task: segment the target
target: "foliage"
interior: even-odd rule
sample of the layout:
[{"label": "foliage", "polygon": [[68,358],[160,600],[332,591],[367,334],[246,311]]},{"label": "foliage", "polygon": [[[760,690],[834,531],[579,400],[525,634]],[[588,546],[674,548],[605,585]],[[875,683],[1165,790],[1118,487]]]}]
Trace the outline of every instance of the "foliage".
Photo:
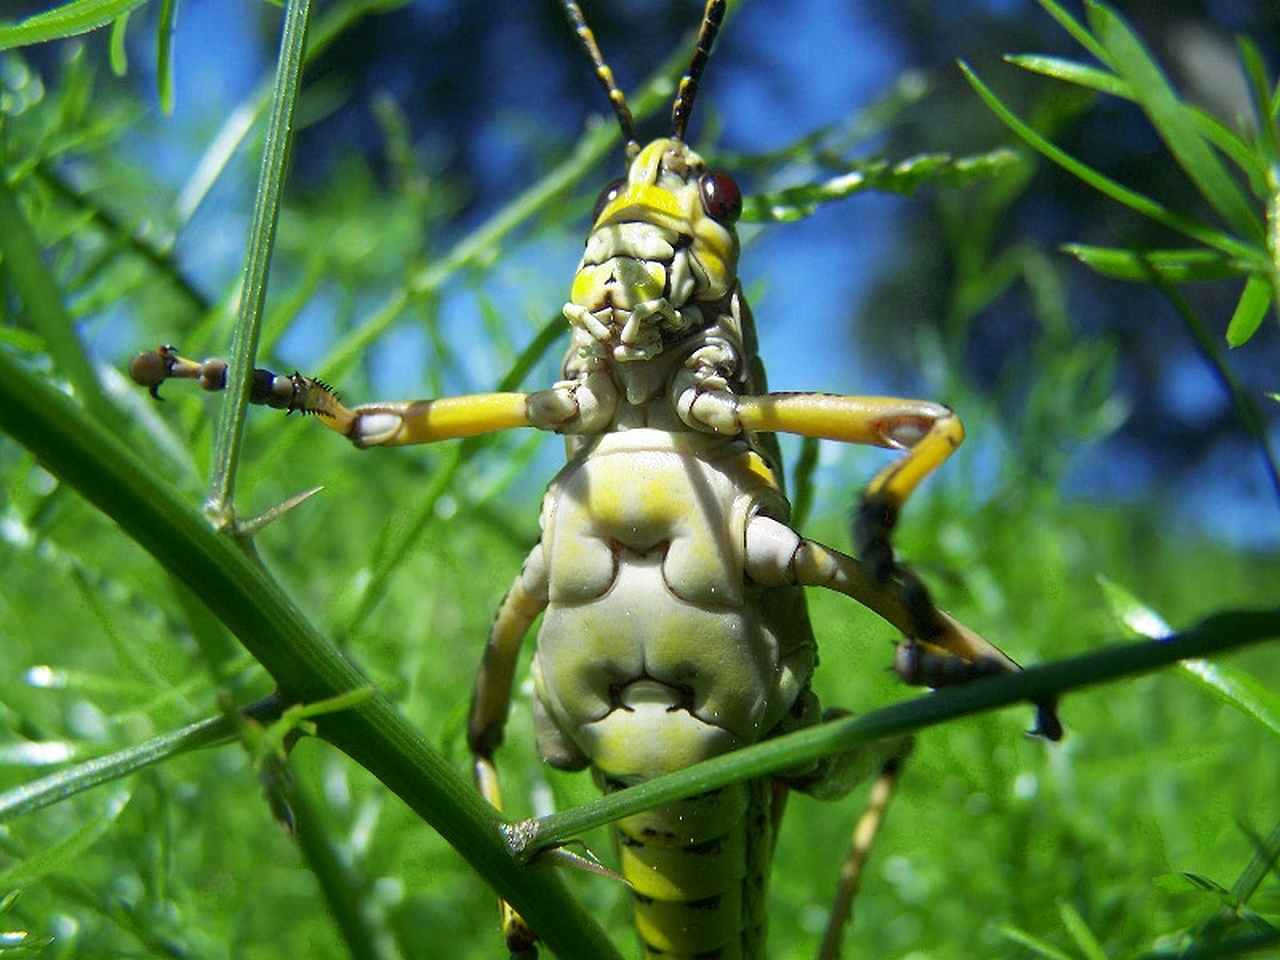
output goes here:
[{"label": "foliage", "polygon": [[[546,474],[535,439],[506,437],[364,459],[300,425],[227,402],[212,445],[208,399],[171,390],[159,411],[91,359],[76,328],[129,314],[136,348],[163,341],[222,351],[234,327],[246,374],[261,321],[263,351],[272,352],[335,287],[353,290],[322,318],[333,332],[313,370],[357,396],[372,392],[362,358],[385,338],[423,329],[438,360],[431,389],[546,381],[557,328],[543,302],[516,319],[489,308],[482,373],[445,331],[440,312],[453,291],[497,289],[525,243],[554,241],[595,193],[594,163],[614,147],[609,129],[592,131],[491,219],[424,262],[424,224],[453,205],[448,182],[429,182],[407,148],[385,185],[354,160],[339,173],[343,188],[289,201],[281,136],[297,100],[305,5],[290,2],[277,86],[252,93],[246,113],[271,117],[244,289],[262,291],[279,219],[270,298],[237,293],[233,282],[209,299],[187,278],[171,241],[189,224],[141,186],[117,142],[138,109],[121,81],[100,77],[81,47],[44,72],[19,52],[4,60],[0,250],[6,323],[0,330],[0,426],[4,432],[0,563],[0,819],[0,928],[0,956],[276,956],[306,943],[316,956],[427,956],[446,938],[461,956],[493,955],[492,884],[516,901],[563,956],[609,955],[588,913],[627,951],[621,896],[608,881],[569,876],[572,898],[549,869],[518,867],[463,774],[462,707],[492,608],[534,534],[533,479]],[[825,659],[818,678],[824,702],[853,705],[866,716],[755,750],[588,806],[590,784],[539,771],[527,726],[516,721],[501,755],[514,817],[540,812],[548,790],[566,813],[541,822],[542,840],[568,839],[663,790],[687,793],[846,747],[867,736],[969,716],[924,734],[877,852],[854,927],[864,954],[1097,956],[1170,955],[1276,941],[1277,664],[1260,650],[1102,688],[1101,681],[1276,636],[1280,613],[1236,611],[1272,602],[1277,563],[1185,539],[1148,513],[1064,504],[1060,450],[1106,434],[1111,349],[1074,338],[1055,269],[1043,252],[983,244],[1030,177],[1004,150],[973,158],[835,159],[802,141],[759,163],[825,167],[798,187],[756,199],[756,209],[799,216],[861,184],[892,191],[963,180],[983,201],[951,239],[960,264],[949,299],[956,335],[1008,286],[1033,285],[1044,338],[1025,430],[1008,440],[997,467],[959,463],[908,516],[902,544],[958,616],[1030,661],[1084,653],[1011,679],[909,700],[884,675],[890,632],[831,597],[812,598]],[[773,894],[772,942],[790,955],[815,943],[854,811],[795,797],[783,834]],[[1260,222],[1189,138],[1184,110],[1162,93],[1152,105],[1162,133],[1220,205],[1232,233],[1196,228],[1217,270],[1245,271],[1247,311],[1275,272]],[[0,32],[0,46],[16,46],[105,24],[131,5],[83,0]],[[991,706],[1066,689],[1067,743],[1055,749],[1019,737],[1026,711],[990,714]],[[1108,252],[1090,262],[1129,263],[1131,279],[1172,284],[1210,269],[1203,254]],[[271,506],[319,483],[327,488],[247,542],[239,535],[236,505]],[[952,372],[945,388],[978,442],[1002,433],[996,414]],[[1265,173],[1269,134],[1248,140],[1201,123],[1212,149]],[[310,29],[310,57],[372,8],[354,0],[331,5]],[[1106,8],[1094,7],[1095,31],[1123,45],[1125,68],[1142,65],[1132,33]],[[640,116],[663,104],[680,51],[632,103]],[[1169,632],[1138,595],[1185,629],[1178,639],[1106,647],[1122,628],[1163,639]],[[1049,63],[1056,74],[1118,92],[1100,73]],[[194,509],[207,475],[217,529]],[[838,544],[841,522],[818,517],[816,534]],[[398,122],[388,111],[383,132],[394,147]]]}]

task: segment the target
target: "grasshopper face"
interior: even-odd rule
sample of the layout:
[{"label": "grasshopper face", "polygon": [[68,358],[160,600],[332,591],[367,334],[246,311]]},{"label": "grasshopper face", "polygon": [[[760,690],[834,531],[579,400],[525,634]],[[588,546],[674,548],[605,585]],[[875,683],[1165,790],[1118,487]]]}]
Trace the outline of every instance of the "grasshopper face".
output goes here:
[{"label": "grasshopper face", "polygon": [[598,200],[592,229],[564,311],[571,324],[587,332],[606,356],[620,362],[653,359],[668,345],[709,324],[715,312],[702,307],[722,300],[735,286],[739,244],[733,225],[742,208],[737,187],[726,174],[709,170],[702,158],[679,139],[663,138],[652,142],[633,159],[628,176],[609,185]]}]

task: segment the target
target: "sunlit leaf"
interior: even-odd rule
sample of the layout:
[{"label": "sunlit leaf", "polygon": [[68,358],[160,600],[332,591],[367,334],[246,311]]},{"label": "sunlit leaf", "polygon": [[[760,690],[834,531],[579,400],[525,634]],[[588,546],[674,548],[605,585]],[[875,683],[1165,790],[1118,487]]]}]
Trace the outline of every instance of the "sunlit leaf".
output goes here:
[{"label": "sunlit leaf", "polygon": [[1036,150],[1099,192],[1149,218],[1204,244],[1264,270],[1268,261],[1262,257],[1257,249],[1217,230],[1210,229],[1173,211],[1156,201],[1127,187],[1074,157],[1038,133],[1004,104],[977,76],[968,65],[962,62],[960,66],[973,88],[995,113],[1020,137]]},{"label": "sunlit leaf", "polygon": [[0,26],[0,50],[8,49],[82,34],[102,26],[144,4],[148,0],[75,0],[69,3],[32,16],[15,24]]},{"label": "sunlit leaf", "polygon": [[1280,696],[1248,674],[1230,665],[1204,660],[1188,660],[1180,663],[1179,667],[1183,674],[1221,701],[1239,711],[1261,726],[1274,736],[1280,737]]},{"label": "sunlit leaf", "polygon": [[1013,151],[1001,149],[973,156],[954,158],[947,154],[923,154],[895,163],[879,161],[851,164],[849,171],[826,180],[744,198],[742,218],[745,222],[777,222],[798,220],[810,215],[820,206],[870,189],[909,195],[923,185],[961,186],[1005,172],[1022,161]]},{"label": "sunlit leaf", "polygon": [[109,58],[111,69],[116,76],[124,76],[127,72],[128,60],[126,44],[129,13],[127,12],[117,18],[112,24],[110,33],[109,52]]},{"label": "sunlit leaf", "polygon": [[1096,3],[1089,6],[1090,17],[1100,38],[1112,55],[1112,61],[1174,157],[1202,194],[1239,236],[1260,242],[1262,238],[1260,217],[1213,151],[1199,134],[1186,106],[1180,101],[1159,67],[1124,20],[1104,5]]},{"label": "sunlit leaf", "polygon": [[1256,333],[1272,304],[1273,288],[1270,282],[1264,278],[1257,276],[1250,276],[1246,283],[1228,326],[1226,336],[1228,344],[1233,348],[1245,343]]},{"label": "sunlit leaf", "polygon": [[156,37],[156,76],[158,97],[162,111],[167,115],[172,114],[174,103],[172,40],[178,0],[162,0],[157,20]]},{"label": "sunlit leaf", "polygon": [[1111,248],[1080,244],[1065,244],[1062,249],[1096,271],[1111,278],[1134,282],[1150,282],[1152,269],[1170,283],[1228,279],[1239,276],[1241,269],[1237,261],[1214,250],[1196,249],[1160,250],[1140,253],[1130,249]]},{"label": "sunlit leaf", "polygon": [[1130,91],[1123,80],[1110,71],[1061,58],[1043,55],[1011,55],[1004,58],[1009,62],[1026,70],[1108,94],[1127,99],[1131,98]]}]

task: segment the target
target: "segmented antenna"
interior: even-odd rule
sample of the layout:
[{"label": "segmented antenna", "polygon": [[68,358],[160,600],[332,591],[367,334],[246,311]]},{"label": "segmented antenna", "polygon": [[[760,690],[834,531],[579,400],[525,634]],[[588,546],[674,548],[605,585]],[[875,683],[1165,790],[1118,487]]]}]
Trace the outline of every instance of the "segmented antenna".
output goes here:
[{"label": "segmented antenna", "polygon": [[578,4],[572,0],[561,0],[570,23],[594,67],[597,76],[607,93],[626,141],[626,156],[629,162],[639,153],[640,146],[636,136],[634,120],[624,96],[603,56]]},{"label": "segmented antenna", "polygon": [[726,3],[722,0],[709,0],[705,9],[694,52],[687,71],[681,79],[672,111],[672,131],[674,139],[683,140],[690,115],[712,47],[725,13]]}]

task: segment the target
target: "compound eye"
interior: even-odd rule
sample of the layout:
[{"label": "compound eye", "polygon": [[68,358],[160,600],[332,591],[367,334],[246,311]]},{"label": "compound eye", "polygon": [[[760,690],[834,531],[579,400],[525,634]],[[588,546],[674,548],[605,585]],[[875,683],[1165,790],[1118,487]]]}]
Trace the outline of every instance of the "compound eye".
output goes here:
[{"label": "compound eye", "polygon": [[620,195],[627,183],[627,179],[623,177],[611,182],[603,189],[595,203],[592,214],[592,223],[596,222],[606,207]]},{"label": "compound eye", "polygon": [[699,178],[699,188],[704,212],[713,219],[723,224],[731,224],[737,221],[742,211],[742,199],[741,194],[734,180],[727,174],[721,171],[708,171]]}]

